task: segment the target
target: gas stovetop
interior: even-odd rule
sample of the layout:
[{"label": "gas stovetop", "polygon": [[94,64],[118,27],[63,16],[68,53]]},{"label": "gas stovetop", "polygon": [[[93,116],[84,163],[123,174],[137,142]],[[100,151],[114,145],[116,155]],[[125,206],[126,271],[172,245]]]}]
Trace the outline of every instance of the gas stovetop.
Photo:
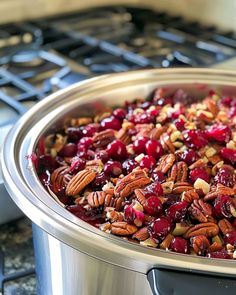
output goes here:
[{"label": "gas stovetop", "polygon": [[[200,23],[187,21],[180,17],[169,16],[165,13],[144,9],[120,7],[111,8],[101,8],[59,17],[28,22],[4,25],[0,26],[0,149],[2,144],[4,135],[10,126],[33,105],[49,94],[81,80],[97,75],[134,70],[143,68],[170,67],[211,67],[236,56],[236,35],[232,32],[222,32],[215,27],[201,25]],[[0,295],[5,284],[4,294],[35,294],[35,278],[30,276],[33,272],[33,253],[31,241],[27,242],[31,250],[23,253],[22,263],[30,261],[27,268],[22,270],[16,267],[14,262],[8,270],[3,264],[3,259],[8,248],[6,236],[13,224],[2,226],[0,261]],[[22,280],[28,282],[33,281],[33,289],[22,289]],[[21,231],[18,221],[15,227],[17,233]],[[17,253],[17,246],[15,246],[13,253]],[[0,189],[1,198],[4,194]],[[20,245],[18,241],[15,241],[16,245]],[[10,242],[14,245],[14,239]],[[30,234],[27,230],[29,240]]]}]

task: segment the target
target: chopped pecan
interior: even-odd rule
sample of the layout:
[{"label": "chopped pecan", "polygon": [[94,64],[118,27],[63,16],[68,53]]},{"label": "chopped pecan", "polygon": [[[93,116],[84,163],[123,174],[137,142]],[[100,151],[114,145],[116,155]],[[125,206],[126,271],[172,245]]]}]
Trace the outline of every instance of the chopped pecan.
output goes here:
[{"label": "chopped pecan", "polygon": [[206,165],[203,159],[200,159],[198,160],[189,166],[190,171],[191,170],[199,167],[205,167]]},{"label": "chopped pecan", "polygon": [[133,234],[132,238],[136,239],[140,241],[143,241],[149,238],[150,235],[149,235],[147,227],[142,227],[144,228],[140,228],[137,232]]},{"label": "chopped pecan", "polygon": [[217,224],[210,222],[205,222],[207,223],[203,223],[195,225],[189,228],[187,232],[183,235],[183,237],[188,239],[189,238],[200,235],[204,235],[209,238],[214,236],[218,234],[219,230],[219,228]]},{"label": "chopped pecan", "polygon": [[168,179],[168,180],[176,182],[185,182],[187,178],[188,174],[188,168],[187,164],[183,161],[179,162],[178,162],[173,165],[170,171],[170,175]]},{"label": "chopped pecan", "polygon": [[219,111],[219,109],[217,105],[216,101],[212,100],[214,99],[208,98],[204,100],[203,103],[205,103],[207,108],[213,115],[214,116],[216,116]]},{"label": "chopped pecan", "polygon": [[195,199],[191,205],[188,210],[189,210],[191,218],[199,221],[200,222],[205,223],[203,222],[208,222],[208,215],[209,217],[212,213],[212,208],[210,204],[204,203],[205,202],[201,199],[197,199],[196,201]]},{"label": "chopped pecan", "polygon": [[210,191],[204,198],[204,201],[211,201],[218,197],[220,195],[224,195],[233,196],[235,193],[234,189],[227,187],[221,184],[217,184],[216,189],[214,191]]},{"label": "chopped pecan", "polygon": [[163,126],[158,126],[160,127],[156,127],[151,130],[148,135],[148,136],[150,139],[159,140],[160,136],[165,132],[166,128]]},{"label": "chopped pecan", "polygon": [[136,138],[141,137],[139,136],[149,137],[149,135],[150,131],[154,128],[154,124],[150,123],[151,124],[136,124],[135,126],[136,132],[137,130]]},{"label": "chopped pecan", "polygon": [[102,161],[99,159],[97,160],[91,160],[86,162],[86,169],[91,170],[95,172],[96,172],[100,173],[103,169],[104,166]]},{"label": "chopped pecan", "polygon": [[146,199],[145,194],[143,189],[135,189],[134,192],[137,199],[142,206],[144,206],[146,202]]},{"label": "chopped pecan", "polygon": [[133,193],[135,189],[140,188],[150,183],[152,181],[151,180],[147,175],[145,171],[141,169],[136,169],[134,170],[126,176],[117,182],[114,192],[116,197],[126,197]]},{"label": "chopped pecan", "polygon": [[221,157],[220,159],[219,155],[214,155],[210,157],[208,157],[208,159],[212,165],[215,165],[221,161]]},{"label": "chopped pecan", "polygon": [[52,190],[56,193],[64,189],[70,180],[72,176],[69,173],[69,169],[67,166],[63,166],[54,170],[52,174],[51,175]]},{"label": "chopped pecan", "polygon": [[189,190],[192,190],[193,188],[193,187],[190,183],[186,182],[176,182],[174,185],[172,192],[175,194],[179,194]]},{"label": "chopped pecan", "polygon": [[223,234],[224,235],[228,233],[229,232],[234,231],[234,228],[231,224],[227,219],[223,219],[219,221],[218,224],[218,225],[220,229]]},{"label": "chopped pecan", "polygon": [[104,204],[106,193],[103,191],[94,191],[96,192],[91,192],[87,197],[88,204],[93,208],[96,208]]},{"label": "chopped pecan", "polygon": [[67,185],[66,190],[66,194],[70,196],[75,196],[80,192],[90,183],[95,179],[96,175],[97,174],[93,171],[86,169],[81,171],[80,171],[71,179]]},{"label": "chopped pecan", "polygon": [[160,248],[166,250],[169,248],[171,242],[174,237],[172,234],[168,234],[165,238],[160,245]]},{"label": "chopped pecan", "polygon": [[126,222],[115,222],[111,224],[111,233],[117,235],[122,236],[126,236],[134,234],[136,231],[137,233],[137,227],[133,225],[129,224]]},{"label": "chopped pecan", "polygon": [[156,170],[160,170],[161,172],[166,173],[173,165],[175,161],[175,155],[173,154],[165,154],[167,155],[163,155],[159,160],[157,164],[157,166]]},{"label": "chopped pecan", "polygon": [[171,143],[170,137],[168,133],[163,133],[165,134],[162,134],[160,138],[160,142],[164,150],[168,151],[172,153],[176,152],[175,151],[175,147],[172,142]]},{"label": "chopped pecan", "polygon": [[207,249],[210,245],[210,243],[208,239],[205,235],[199,235],[191,238],[192,248],[193,246],[194,252],[198,255],[204,255]]},{"label": "chopped pecan", "polygon": [[219,243],[215,242],[212,244],[207,248],[207,252],[210,253],[219,251],[223,249],[223,245]]},{"label": "chopped pecan", "polygon": [[116,135],[116,138],[123,142],[126,146],[127,145],[131,142],[131,137],[128,133],[127,130],[121,129],[120,129]]},{"label": "chopped pecan", "polygon": [[113,223],[115,222],[119,222],[123,221],[124,217],[123,219],[123,213],[113,210],[109,211],[108,211],[106,215],[106,217],[109,221]]},{"label": "chopped pecan", "polygon": [[199,196],[196,190],[194,189],[190,189],[192,190],[184,191],[181,198],[181,201],[185,201],[189,203],[192,203],[194,199],[195,200],[199,199]]},{"label": "chopped pecan", "polygon": [[110,129],[106,129],[106,130],[96,133],[93,137],[93,144],[95,148],[97,148],[105,146],[114,140],[115,136],[115,134],[114,130]]}]

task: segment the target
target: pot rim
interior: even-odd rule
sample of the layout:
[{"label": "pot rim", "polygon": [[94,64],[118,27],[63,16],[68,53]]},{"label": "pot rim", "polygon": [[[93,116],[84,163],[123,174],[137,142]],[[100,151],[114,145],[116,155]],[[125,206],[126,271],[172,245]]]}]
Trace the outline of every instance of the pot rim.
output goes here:
[{"label": "pot rim", "polygon": [[[150,268],[155,267],[191,271],[230,276],[236,276],[236,266],[235,261],[228,261],[175,253],[158,249],[154,249],[128,242],[118,237],[103,232],[76,217],[56,203],[40,183],[32,163],[28,165],[26,155],[33,151],[37,140],[49,122],[65,111],[79,94],[78,102],[88,99],[90,95],[101,91],[105,91],[111,84],[113,88],[136,83],[140,80],[153,81],[157,84],[171,84],[176,85],[183,82],[191,84],[195,82],[206,83],[210,82],[222,85],[228,85],[236,87],[236,73],[232,71],[209,69],[182,69],[167,69],[141,70],[132,72],[106,75],[80,82],[51,95],[30,109],[13,127],[6,138],[2,153],[2,168],[4,181],[7,189],[14,201],[31,220],[51,235],[68,245],[82,252],[112,264],[143,273],[147,273]],[[40,118],[40,114],[45,114],[44,118]]]}]

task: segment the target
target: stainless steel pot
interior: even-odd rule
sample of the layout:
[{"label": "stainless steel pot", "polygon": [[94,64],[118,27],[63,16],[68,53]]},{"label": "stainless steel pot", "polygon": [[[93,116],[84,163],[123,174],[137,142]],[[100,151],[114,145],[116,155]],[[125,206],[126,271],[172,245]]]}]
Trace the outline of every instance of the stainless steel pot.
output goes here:
[{"label": "stainless steel pot", "polygon": [[81,115],[92,114],[95,109],[101,108],[104,103],[108,105],[120,105],[126,100],[131,100],[137,97],[147,97],[156,87],[168,86],[171,90],[181,88],[191,92],[193,96],[200,96],[206,94],[211,88],[216,89],[226,94],[236,94],[236,72],[202,69],[169,69],[167,70],[144,70],[122,74],[114,74],[92,79],[75,85],[52,95],[35,106],[16,124],[7,137],[3,151],[3,175],[8,191],[16,203],[34,223],[33,229],[38,281],[38,294],[69,295],[86,295],[133,294],[137,295],[162,294],[212,294],[236,294],[236,262],[184,255],[148,248],[128,242],[114,236],[102,232],[77,218],[54,201],[41,185],[38,179],[33,166],[26,158],[35,149],[38,139],[44,134],[56,129],[69,115]]}]

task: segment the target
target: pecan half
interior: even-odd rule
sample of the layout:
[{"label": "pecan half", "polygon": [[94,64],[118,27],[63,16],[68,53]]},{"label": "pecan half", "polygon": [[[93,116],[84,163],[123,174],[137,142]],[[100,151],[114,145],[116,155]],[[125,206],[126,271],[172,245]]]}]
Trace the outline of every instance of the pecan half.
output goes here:
[{"label": "pecan half", "polygon": [[209,217],[212,213],[212,208],[210,204],[204,203],[202,199],[197,199],[199,200],[194,200],[189,209],[188,209],[190,213],[191,218],[199,221],[200,222],[205,223],[203,222],[208,222],[208,215]]},{"label": "pecan half", "polygon": [[176,182],[174,185],[172,192],[175,194],[179,194],[189,190],[192,190],[193,188],[193,187],[190,183],[186,182]]},{"label": "pecan half", "polygon": [[111,224],[111,233],[115,235],[124,236],[132,235],[133,234],[137,231],[137,227],[133,225],[131,225],[126,222],[115,222]]},{"label": "pecan half", "polygon": [[168,155],[163,155],[159,160],[157,164],[157,166],[156,170],[160,170],[161,172],[166,173],[173,165],[175,161],[175,155],[173,154],[166,154]]},{"label": "pecan half", "polygon": [[152,181],[151,180],[147,175],[145,171],[141,169],[136,169],[134,170],[126,176],[117,182],[114,192],[116,197],[126,197],[133,193],[135,189],[140,188],[150,183]]},{"label": "pecan half", "polygon": [[67,185],[66,190],[66,194],[70,196],[75,196],[80,192],[90,183],[95,179],[96,175],[97,174],[93,171],[86,169],[79,172],[71,179]]},{"label": "pecan half", "polygon": [[210,222],[205,222],[207,223],[203,223],[195,225],[191,227],[188,230],[183,236],[183,237],[188,239],[189,238],[200,235],[204,235],[209,238],[214,236],[218,234],[219,230],[219,228],[217,224]]},{"label": "pecan half", "polygon": [[204,197],[204,201],[209,201],[213,200],[219,196],[220,195],[224,195],[233,196],[235,193],[234,189],[227,187],[221,184],[217,184],[216,188],[215,190],[210,192]]},{"label": "pecan half", "polygon": [[205,235],[199,235],[192,238],[191,239],[192,246],[194,251],[197,255],[204,255],[207,249],[210,245],[210,243],[208,239]]},{"label": "pecan half", "polygon": [[52,190],[56,193],[64,189],[70,180],[72,176],[67,172],[69,172],[69,168],[67,166],[63,166],[54,170],[52,174],[51,175]]},{"label": "pecan half", "polygon": [[223,219],[219,221],[218,224],[218,225],[220,229],[223,234],[224,235],[228,233],[229,232],[234,231],[234,228],[231,224],[227,219]]},{"label": "pecan half", "polygon": [[119,222],[123,221],[124,217],[123,219],[123,213],[115,211],[116,210],[110,210],[112,211],[108,211],[106,215],[106,217],[109,221],[113,223],[115,222]]},{"label": "pecan half", "polygon": [[142,206],[144,206],[146,203],[146,199],[145,194],[143,189],[135,189],[134,192],[137,199]]},{"label": "pecan half", "polygon": [[115,134],[114,130],[110,129],[106,129],[106,130],[96,133],[93,137],[93,146],[96,148],[105,146],[114,140],[115,136]]},{"label": "pecan half", "polygon": [[88,204],[93,208],[96,208],[104,204],[106,193],[103,191],[94,191],[96,192],[91,192],[87,197]]},{"label": "pecan half", "polygon": [[188,174],[188,168],[187,164],[183,161],[179,162],[178,162],[173,165],[170,171],[170,175],[168,179],[168,180],[176,182],[185,182],[187,178]]},{"label": "pecan half", "polygon": [[184,191],[181,198],[181,201],[185,201],[189,203],[192,203],[194,199],[195,200],[199,199],[199,196],[196,190],[194,189],[190,189],[192,190]]},{"label": "pecan half", "polygon": [[207,249],[207,251],[208,253],[215,252],[222,250],[223,248],[222,244],[215,242],[214,243],[210,245]]},{"label": "pecan half", "polygon": [[150,139],[159,140],[161,135],[165,132],[166,128],[163,126],[158,126],[160,127],[156,127],[151,130],[148,135],[148,136]]},{"label": "pecan half", "polygon": [[144,227],[140,229],[135,233],[133,234],[132,238],[136,239],[140,241],[143,241],[149,238],[150,235],[149,235],[147,227]]},{"label": "pecan half", "polygon": [[160,138],[160,142],[164,150],[168,151],[172,153],[176,152],[175,151],[175,147],[171,141],[168,133],[163,133],[165,134],[162,134]]}]

